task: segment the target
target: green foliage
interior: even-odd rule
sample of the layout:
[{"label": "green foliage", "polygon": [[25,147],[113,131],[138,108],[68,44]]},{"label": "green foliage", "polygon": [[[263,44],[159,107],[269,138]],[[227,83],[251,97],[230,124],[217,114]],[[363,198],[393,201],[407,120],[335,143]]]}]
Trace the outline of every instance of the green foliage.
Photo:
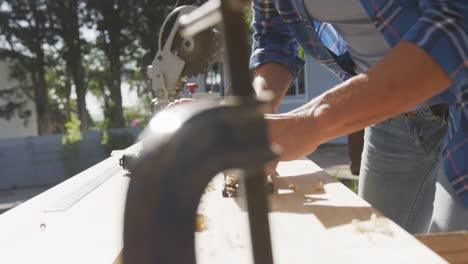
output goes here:
[{"label": "green foliage", "polygon": [[358,180],[344,179],[340,179],[338,180],[351,190],[355,193],[357,194],[358,192]]},{"label": "green foliage", "polygon": [[105,120],[93,120],[90,127],[89,126],[89,130],[94,131],[103,131],[107,129],[107,121]]},{"label": "green foliage", "polygon": [[4,119],[9,120],[16,115],[24,119],[26,126],[29,116],[30,118],[31,113],[30,109],[27,107],[27,103],[26,99],[19,89],[12,88],[9,88],[0,90],[0,98],[2,99],[0,102],[0,118],[6,118]]},{"label": "green foliage", "polygon": [[[20,79],[15,82],[13,86],[9,87],[3,87],[3,89],[0,89],[0,118],[5,118],[3,119],[10,120],[13,116],[17,116],[22,119],[24,126],[27,126],[31,115],[31,107],[27,103],[31,96],[32,87],[30,85],[30,78],[28,78],[28,74],[26,69],[20,64],[16,62],[16,63],[10,60],[6,60],[4,63],[10,64],[9,73],[9,80]],[[0,59],[5,51],[0,51]]]},{"label": "green foliage", "polygon": [[338,177],[339,172],[337,171],[338,172],[334,175],[331,176],[335,179],[335,180],[340,182],[352,191],[357,194],[358,194],[358,190],[359,182],[358,180],[351,179],[347,179]]},{"label": "green foliage", "polygon": [[70,120],[65,124],[66,129],[66,133],[62,138],[62,144],[75,144],[82,140],[82,134],[80,128],[81,122],[77,117],[76,113],[72,113],[71,116]]},{"label": "green foliage", "polygon": [[244,20],[245,22],[249,28],[251,34],[252,32],[253,34],[253,29],[252,25],[253,19],[253,10],[250,8],[249,7],[245,13],[244,18]]},{"label": "green foliage", "polygon": [[49,89],[49,94],[48,98],[49,104],[49,110],[51,122],[51,129],[53,133],[66,133],[65,123],[69,121],[71,117],[71,112],[76,112],[76,100],[72,100],[71,97],[72,84],[71,79],[66,69],[64,61],[57,58],[57,64],[53,67],[48,68],[46,74],[46,81]]},{"label": "green foliage", "polygon": [[68,121],[69,119],[68,115],[71,113],[69,112],[64,111],[63,105],[58,102],[59,101],[51,100],[50,104],[49,105],[49,110],[51,118],[51,129],[52,133],[57,134],[66,134],[67,129],[66,129],[65,125]]},{"label": "green foliage", "polygon": [[113,150],[117,150],[124,149],[130,146],[135,142],[135,138],[132,134],[124,132],[123,133],[115,132],[104,131],[103,133],[101,145],[103,146],[107,154],[109,155]]},{"label": "green foliage", "polygon": [[298,51],[298,57],[304,59],[305,57],[305,52],[303,47],[301,46],[299,46]]},{"label": "green foliage", "polygon": [[[125,126],[128,127],[134,127],[132,128],[139,127],[145,127],[149,121],[150,116],[149,109],[151,108],[146,108],[149,110],[145,111],[139,107],[128,107],[124,109]],[[137,124],[136,126],[134,125]]]},{"label": "green foliage", "polygon": [[[140,124],[145,122],[144,116],[140,116],[135,112],[123,110],[120,90],[122,83],[126,83],[146,101],[152,97],[151,85],[145,73],[147,65],[151,64],[157,50],[157,41],[160,28],[164,20],[175,4],[173,0],[160,0],[156,1],[140,0],[69,0],[65,1],[49,0],[0,0],[0,60],[8,58],[15,61],[12,77],[21,82],[15,89],[20,90],[46,110],[52,133],[60,133],[68,129],[63,125],[70,117],[70,112],[76,112],[80,121],[83,116],[83,98],[87,89],[102,102],[106,121],[91,123],[92,129],[129,126],[128,120],[138,119]],[[30,109],[21,109],[23,105],[19,100],[13,100],[10,94],[3,93],[0,98],[6,98],[10,103],[1,106],[0,113],[7,117],[16,112],[26,119]],[[37,98],[37,91],[33,92],[36,87],[41,87],[41,97]],[[145,102],[143,106],[150,110],[149,104]],[[82,128],[87,124],[82,121]]]},{"label": "green foliage", "polygon": [[71,112],[69,121],[65,123],[66,133],[62,137],[62,146],[63,144],[62,153],[62,159],[66,177],[74,175],[80,171],[79,164],[74,163],[79,157],[79,143],[82,139],[82,134],[80,128],[81,123],[76,114]]},{"label": "green foliage", "polygon": [[30,91],[34,96],[34,100],[37,106],[38,134],[46,134],[50,133],[50,118],[49,114],[47,86],[45,79],[45,71],[49,64],[48,54],[45,47],[55,45],[57,40],[55,36],[47,9],[48,0],[37,0],[33,1],[25,0],[2,0],[0,3],[0,38],[2,50],[0,53],[0,60],[8,59],[19,65],[25,69],[23,76],[19,76],[18,80],[25,79],[30,79],[34,88],[34,93]]}]

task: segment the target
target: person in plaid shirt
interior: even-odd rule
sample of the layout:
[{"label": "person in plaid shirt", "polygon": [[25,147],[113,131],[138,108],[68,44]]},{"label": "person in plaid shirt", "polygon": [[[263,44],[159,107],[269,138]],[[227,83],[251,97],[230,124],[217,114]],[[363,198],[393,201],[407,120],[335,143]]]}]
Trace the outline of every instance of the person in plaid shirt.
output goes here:
[{"label": "person in plaid shirt", "polygon": [[290,160],[309,154],[320,144],[340,135],[347,134],[367,126],[359,187],[359,194],[384,214],[412,233],[421,233],[468,229],[468,90],[468,2],[463,0],[274,0],[253,0],[254,21],[253,49],[250,66],[255,73],[254,86],[258,94],[267,89],[276,93],[272,105],[276,109],[303,62],[296,56],[299,45],[318,62],[334,72],[344,82],[289,113],[266,115],[272,141],[283,148],[280,160]]}]

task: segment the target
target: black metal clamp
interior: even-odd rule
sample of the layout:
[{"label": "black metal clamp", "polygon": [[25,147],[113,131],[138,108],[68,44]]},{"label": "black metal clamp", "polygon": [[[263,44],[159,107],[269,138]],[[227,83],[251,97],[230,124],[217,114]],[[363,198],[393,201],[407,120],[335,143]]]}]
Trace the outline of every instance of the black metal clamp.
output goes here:
[{"label": "black metal clamp", "polygon": [[[232,93],[236,98],[233,103],[215,107],[208,107],[201,102],[178,107],[160,113],[150,121],[150,129],[154,133],[145,144],[145,150],[137,161],[129,187],[126,203],[124,229],[124,248],[123,255],[125,263],[196,263],[194,242],[195,220],[198,204],[206,186],[217,173],[227,169],[238,168],[243,170],[253,251],[254,263],[273,264],[268,216],[268,207],[264,184],[264,165],[277,157],[271,149],[268,140],[266,123],[263,118],[263,104],[256,100],[248,67],[249,52],[246,27],[243,20],[243,13],[245,6],[249,1],[232,0],[211,0],[195,12],[189,15],[184,23],[189,34],[196,34],[197,30],[221,22],[223,26],[226,58],[232,84]],[[197,139],[192,139],[196,133]]]}]

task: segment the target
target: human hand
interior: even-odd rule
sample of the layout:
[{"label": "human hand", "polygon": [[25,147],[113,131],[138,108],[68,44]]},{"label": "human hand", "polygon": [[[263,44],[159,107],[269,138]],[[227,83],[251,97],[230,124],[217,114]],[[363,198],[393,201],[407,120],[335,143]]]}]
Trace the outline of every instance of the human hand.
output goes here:
[{"label": "human hand", "polygon": [[[270,142],[277,145],[281,149],[279,160],[293,160],[307,155],[314,151],[320,143],[319,134],[319,130],[315,127],[315,123],[313,119],[307,119],[300,116],[294,115],[280,114],[276,115],[272,114],[273,115],[265,115],[265,119],[267,123]],[[276,168],[277,163],[268,165],[268,171],[271,172],[272,168]]]},{"label": "human hand", "polygon": [[278,165],[279,161],[277,160],[275,160],[270,162],[265,165],[265,175],[268,176],[275,175],[277,174],[276,169]]}]

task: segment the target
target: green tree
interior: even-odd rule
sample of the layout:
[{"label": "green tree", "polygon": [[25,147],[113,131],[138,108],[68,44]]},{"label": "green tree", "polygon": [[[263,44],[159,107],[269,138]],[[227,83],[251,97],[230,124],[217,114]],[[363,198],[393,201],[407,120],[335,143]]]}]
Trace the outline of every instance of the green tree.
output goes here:
[{"label": "green tree", "polygon": [[[159,34],[163,23],[169,13],[174,9],[174,4],[178,1],[170,0],[158,0],[157,2],[149,0],[129,0],[132,7],[129,17],[128,26],[133,37],[135,50],[130,55],[135,64],[134,70],[128,72],[128,82],[137,89],[138,93],[142,96],[148,96],[153,97],[151,85],[146,75],[146,69],[148,65],[151,65],[157,51]],[[180,4],[187,4],[186,1],[180,1]]]},{"label": "green tree", "polygon": [[[0,91],[0,118],[5,118],[3,119],[9,120],[15,115],[23,119],[24,125],[27,126],[29,119],[31,115],[31,110],[28,105],[26,101],[33,99],[31,92],[32,91],[31,82],[28,73],[20,64],[11,62],[10,60],[6,60],[7,66],[9,63],[9,78],[13,79],[18,81],[9,87],[3,87]],[[20,76],[22,78],[17,78],[16,76]]]},{"label": "green tree", "polygon": [[128,45],[132,42],[130,32],[127,26],[127,22],[129,19],[129,10],[133,8],[127,0],[89,0],[85,3],[89,10],[88,21],[94,24],[98,32],[98,36],[96,46],[103,51],[108,61],[108,73],[105,79],[109,92],[110,99],[107,106],[107,112],[109,120],[109,127],[125,127],[122,103],[122,95],[121,91],[123,64],[122,61],[126,54],[130,50]]},{"label": "green tree", "polygon": [[83,41],[80,36],[80,30],[81,26],[80,19],[80,9],[83,13],[84,3],[82,0],[65,0],[61,1],[48,1],[48,6],[50,11],[53,16],[53,24],[58,35],[63,42],[62,45],[61,54],[66,62],[66,76],[72,78],[77,97],[77,114],[81,124],[80,129],[85,131],[89,126],[89,114],[86,107],[86,98],[87,88],[85,78],[85,72],[82,61],[83,53]]},{"label": "green tree", "polygon": [[[48,94],[46,79],[47,58],[46,57],[46,46],[52,45],[57,41],[50,29],[50,20],[45,0],[0,0],[0,5],[2,8],[0,11],[0,28],[1,40],[4,48],[0,54],[0,58],[9,59],[24,68],[30,77],[32,82],[33,92],[37,115],[38,135],[51,134]],[[26,79],[29,76],[21,76]]]},{"label": "green tree", "polygon": [[54,63],[54,67],[49,67],[46,72],[46,81],[48,86],[49,96],[49,108],[51,120],[51,129],[53,133],[64,133],[66,130],[65,123],[71,119],[71,114],[76,113],[74,105],[75,105],[71,98],[71,90],[72,84],[71,77],[65,65],[67,63],[61,58],[60,54],[57,50],[51,59]]}]

